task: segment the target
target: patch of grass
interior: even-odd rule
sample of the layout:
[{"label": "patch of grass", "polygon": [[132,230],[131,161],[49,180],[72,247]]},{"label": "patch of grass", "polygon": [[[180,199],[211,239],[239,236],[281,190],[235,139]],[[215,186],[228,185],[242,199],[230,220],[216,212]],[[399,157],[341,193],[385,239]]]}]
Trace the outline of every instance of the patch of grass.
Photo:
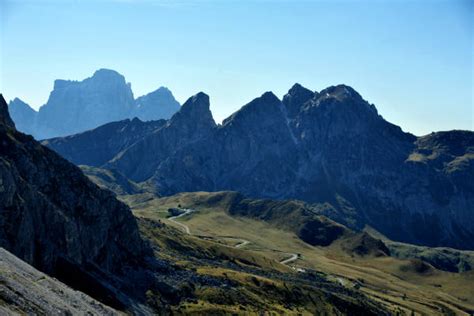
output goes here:
[{"label": "patch of grass", "polygon": [[[127,198],[134,209],[134,213],[141,217],[140,225],[146,236],[158,246],[157,254],[201,275],[236,282],[246,298],[260,303],[242,312],[238,302],[245,299],[231,294],[226,300],[232,301],[232,305],[220,305],[213,299],[221,294],[221,289],[196,289],[196,302],[183,303],[177,311],[199,313],[226,311],[249,313],[269,309],[283,314],[313,312],[317,306],[327,306],[323,309],[330,314],[335,305],[341,312],[346,304],[379,304],[394,313],[399,311],[408,315],[412,312],[434,315],[449,311],[461,314],[466,311],[474,310],[474,272],[452,273],[432,268],[422,269],[425,264],[415,265],[410,261],[387,256],[379,256],[380,247],[356,234],[350,233],[344,234],[327,246],[315,246],[304,242],[291,227],[295,224],[281,225],[271,219],[278,204],[272,204],[273,213],[266,212],[270,221],[253,216],[244,216],[245,212],[229,213],[229,208],[235,207],[233,193],[213,193],[198,192],[180,194],[170,197],[162,198],[139,196]],[[179,220],[189,226],[193,236],[186,235],[177,227],[173,229],[173,223],[160,217],[160,212],[179,205],[184,208],[192,208],[199,211]],[[287,257],[289,253],[298,253],[301,257],[291,265],[323,275],[326,283],[311,282],[316,286],[310,289],[301,284],[301,278],[308,278],[308,274],[300,274],[278,262]],[[232,238],[244,239],[252,242],[243,248],[232,248]],[[344,295],[344,291],[351,293],[362,293],[367,296],[358,303]],[[310,295],[328,287],[332,288],[327,292],[336,297],[331,300],[327,297]],[[367,255],[348,250],[347,244],[357,247],[367,245]],[[143,223],[150,220],[154,222],[161,220],[162,225],[156,229]],[[282,303],[291,301],[292,297],[300,297],[288,306]],[[344,280],[343,290],[339,284],[339,278]],[[261,290],[266,282],[273,285]],[[291,297],[292,289],[299,294]],[[436,304],[443,304],[443,310]],[[313,303],[308,295],[318,303]],[[282,207],[286,211],[292,208]]]}]

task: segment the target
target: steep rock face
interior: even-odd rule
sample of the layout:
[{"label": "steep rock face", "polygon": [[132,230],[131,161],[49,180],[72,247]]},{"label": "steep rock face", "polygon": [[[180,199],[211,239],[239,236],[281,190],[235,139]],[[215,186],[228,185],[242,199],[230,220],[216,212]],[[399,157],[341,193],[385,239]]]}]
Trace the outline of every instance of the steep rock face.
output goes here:
[{"label": "steep rock face", "polygon": [[369,224],[394,240],[433,246],[448,246],[474,250],[474,225],[471,219],[474,211],[473,168],[473,145],[474,133],[467,131],[442,132],[417,138],[383,119],[374,106],[366,101],[353,88],[343,85],[333,86],[316,93],[295,84],[281,101],[269,92],[254,100],[216,127],[212,124],[204,124],[206,132],[192,133],[188,127],[190,122],[204,120],[211,115],[207,111],[190,115],[190,120],[179,120],[185,111],[180,111],[165,127],[145,137],[114,158],[109,165],[137,181],[147,180],[154,185],[159,193],[167,195],[185,191],[210,191],[233,190],[241,192],[250,197],[286,199],[298,199],[319,205],[330,204],[328,208],[318,208],[320,213],[358,230]]},{"label": "steep rock face", "polygon": [[146,122],[142,122],[138,119],[110,123],[90,131],[66,137],[55,138],[43,141],[44,144],[60,153],[66,158],[78,165],[88,165],[96,167],[104,167],[117,169],[130,178],[137,181],[142,181],[151,177],[159,164],[174,152],[187,144],[195,141],[209,134],[216,126],[209,108],[209,97],[202,92],[189,99],[171,119],[167,121],[163,120]]},{"label": "steep rock face", "polygon": [[15,123],[16,128],[28,134],[34,133],[34,127],[36,123],[38,113],[34,110],[27,104],[18,98],[16,98],[10,102],[8,108],[10,116]]},{"label": "steep rock face", "polygon": [[17,124],[18,131],[33,135],[37,140],[69,135],[86,131],[110,122],[139,117],[142,121],[147,121],[170,118],[179,108],[179,104],[168,89],[163,87],[153,92],[135,100],[132,92],[130,83],[126,82],[124,76],[115,71],[106,69],[100,69],[93,74],[93,76],[82,81],[56,80],[54,84],[54,88],[50,95],[47,103],[36,112],[18,98],[10,102],[9,110],[12,118]]},{"label": "steep rock face", "polygon": [[118,170],[114,169],[103,169],[95,167],[84,165],[79,166],[83,172],[89,179],[100,187],[107,189],[113,192],[117,195],[126,195],[139,194],[145,191],[137,184],[133,182],[121,174]]},{"label": "steep rock face", "polygon": [[55,136],[64,136],[84,131],[99,126],[108,122],[122,120],[130,116],[134,108],[134,100],[130,85],[125,82],[125,78],[116,72],[111,70],[102,69],[95,72],[93,76],[80,82],[74,81],[56,80],[48,101],[40,110],[38,118],[40,124],[37,138],[47,138]]},{"label": "steep rock face", "polygon": [[170,90],[164,87],[161,87],[155,91],[148,94],[140,97],[135,100],[136,104],[136,116],[143,121],[157,120],[162,119],[168,119],[175,113],[180,109],[180,105],[175,99]]},{"label": "steep rock face", "polygon": [[[291,194],[298,198],[311,202],[335,201],[338,197],[353,204],[359,199],[358,193],[364,196],[388,190],[392,179],[396,177],[417,137],[402,132],[400,128],[389,123],[379,116],[375,107],[364,100],[358,93],[348,86],[341,85],[324,89],[320,94],[305,104],[296,119],[295,133],[300,145],[301,158],[298,164],[298,182],[292,189]],[[363,217],[364,206],[358,214]]]},{"label": "steep rock face", "polygon": [[137,117],[132,120],[128,119],[121,121],[109,123],[92,130],[69,136],[50,139],[43,141],[42,144],[47,146],[60,153],[65,158],[77,165],[86,165],[99,167],[105,164],[133,144],[166,124],[165,120],[142,122]]},{"label": "steep rock face", "polygon": [[208,135],[216,127],[209,108],[209,97],[203,93],[199,93],[188,99],[179,111],[162,127],[146,136],[110,161],[105,167],[118,169],[125,175],[135,181],[144,181],[151,177],[158,166],[168,157],[181,148],[186,146]]},{"label": "steep rock face", "polygon": [[[207,137],[202,138],[198,141],[183,148],[159,166],[155,173],[153,180],[160,192],[166,194],[183,191],[194,191],[195,186],[206,190],[218,190],[222,188],[238,191],[251,195],[258,191],[268,197],[277,197],[294,179],[294,166],[296,162],[295,149],[295,143],[285,117],[283,105],[273,93],[267,92],[247,105],[227,119]],[[170,173],[175,176],[169,178]]]},{"label": "steep rock face", "polygon": [[3,98],[3,95],[0,94],[0,131],[5,131],[8,129],[15,129],[15,125],[10,116],[9,115],[8,108],[6,105],[6,103]]},{"label": "steep rock face", "polygon": [[470,220],[474,206],[474,193],[468,179],[473,178],[471,149],[472,132],[459,133],[453,132],[443,138],[448,144],[430,146],[445,148],[437,157],[423,164],[410,159],[427,140],[405,133],[398,127],[385,121],[377,112],[374,106],[365,101],[357,92],[348,86],[340,85],[323,90],[308,101],[309,93],[294,104],[301,110],[293,117],[285,117],[285,111],[263,111],[262,109],[278,108],[276,99],[273,103],[267,98],[263,98],[267,106],[253,107],[255,101],[248,105],[225,121],[211,136],[182,149],[159,166],[153,179],[160,193],[167,194],[183,191],[208,190],[236,190],[255,197],[284,198],[297,198],[313,203],[330,202],[336,208],[322,213],[354,228],[361,228],[368,223],[392,239],[433,246],[445,245],[461,248],[473,248],[474,228]]},{"label": "steep rock face", "polygon": [[302,106],[311,99],[318,95],[318,92],[313,92],[297,83],[288,91],[288,92],[283,98],[282,102],[285,106],[289,118],[295,118],[300,111]]},{"label": "steep rock face", "polygon": [[72,274],[82,273],[82,281],[89,273],[103,277],[109,274],[120,276],[127,267],[140,263],[150,253],[147,247],[141,240],[135,220],[128,207],[117,200],[111,192],[100,189],[86,178],[79,169],[49,149],[41,145],[30,136],[17,132],[11,123],[7,113],[6,102],[0,96],[0,245],[31,265],[45,272],[59,277],[66,276],[74,278]]}]

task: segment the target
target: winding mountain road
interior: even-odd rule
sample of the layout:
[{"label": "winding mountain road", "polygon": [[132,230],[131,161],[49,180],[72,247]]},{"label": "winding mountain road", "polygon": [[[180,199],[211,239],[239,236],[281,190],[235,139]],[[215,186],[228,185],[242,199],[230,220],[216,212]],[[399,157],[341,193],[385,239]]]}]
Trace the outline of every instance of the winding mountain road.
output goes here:
[{"label": "winding mountain road", "polygon": [[240,248],[245,246],[246,245],[250,244],[250,241],[242,239],[238,239],[242,241],[233,247],[236,248]]},{"label": "winding mountain road", "polygon": [[299,255],[297,254],[287,253],[292,256],[288,258],[281,261],[280,262],[281,264],[288,265],[288,263],[289,263],[298,259],[299,257]]},{"label": "winding mountain road", "polygon": [[168,220],[178,225],[183,228],[186,234],[191,235],[190,231],[189,226],[186,225],[180,222],[176,221],[176,219],[183,217],[192,213],[196,211],[192,209],[184,209],[184,212],[176,216],[170,217],[169,216]]},{"label": "winding mountain road", "polygon": [[[186,234],[191,235],[190,229],[189,226],[180,222],[176,221],[176,219],[183,217],[192,213],[196,211],[193,209],[184,209],[184,212],[176,216],[174,216],[167,218],[170,221],[178,225],[183,228]],[[290,257],[286,259],[281,260],[279,263],[290,267],[289,263],[299,259],[299,254],[291,253],[286,253],[291,256]],[[251,243],[250,241],[243,239],[237,238],[235,239],[241,241],[232,248],[241,248]]]}]

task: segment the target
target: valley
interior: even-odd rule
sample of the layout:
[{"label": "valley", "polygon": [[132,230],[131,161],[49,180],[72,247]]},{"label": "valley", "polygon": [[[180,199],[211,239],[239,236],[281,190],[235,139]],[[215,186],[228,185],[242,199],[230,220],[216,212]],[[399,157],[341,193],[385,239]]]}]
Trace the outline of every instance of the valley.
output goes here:
[{"label": "valley", "polygon": [[[239,257],[243,256],[250,261],[267,263],[258,267],[265,270],[282,269],[283,264],[290,268],[289,272],[304,275],[308,272],[322,273],[327,280],[347,288],[355,288],[394,312],[399,310],[410,316],[411,311],[422,314],[470,314],[474,309],[474,290],[472,286],[474,279],[473,271],[462,273],[452,273],[435,269],[431,265],[415,260],[402,260],[388,256],[358,255],[347,251],[345,245],[348,241],[344,237],[325,247],[317,247],[307,244],[290,231],[277,228],[267,223],[240,216],[232,216],[226,211],[227,203],[207,203],[226,193],[182,193],[175,196],[160,198],[145,198],[141,196],[124,196],[120,198],[129,203],[136,217],[160,222],[177,229],[177,233],[182,234],[184,224],[192,233],[181,238],[195,239],[197,243],[210,241],[217,247],[236,247],[237,240],[249,241],[245,246],[239,247]],[[196,210],[181,217],[171,220],[167,217],[169,208],[179,206]],[[225,201],[225,196],[218,199]]]}]

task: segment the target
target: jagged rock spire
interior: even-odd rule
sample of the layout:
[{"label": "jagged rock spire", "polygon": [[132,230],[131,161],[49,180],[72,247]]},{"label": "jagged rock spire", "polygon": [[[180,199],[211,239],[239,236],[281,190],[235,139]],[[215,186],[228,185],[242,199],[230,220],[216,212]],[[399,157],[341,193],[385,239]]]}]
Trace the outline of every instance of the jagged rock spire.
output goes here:
[{"label": "jagged rock spire", "polygon": [[15,128],[15,126],[9,114],[8,110],[8,106],[2,94],[0,94],[0,125],[1,125],[6,127]]},{"label": "jagged rock spire", "polygon": [[292,118],[296,116],[299,112],[302,106],[313,97],[317,96],[317,94],[306,88],[297,83],[292,86],[292,87],[284,97],[282,101],[288,113],[288,117]]}]

